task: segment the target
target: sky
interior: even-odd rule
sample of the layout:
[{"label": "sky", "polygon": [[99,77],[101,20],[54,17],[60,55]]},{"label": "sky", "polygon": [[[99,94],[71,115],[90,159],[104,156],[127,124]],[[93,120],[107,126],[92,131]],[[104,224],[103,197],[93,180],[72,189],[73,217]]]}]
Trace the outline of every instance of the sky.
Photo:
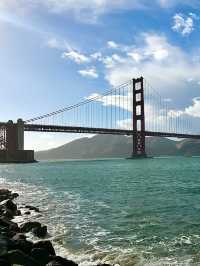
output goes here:
[{"label": "sky", "polygon": [[[87,97],[96,93],[100,94],[109,88],[116,86],[131,78],[143,76],[159,93],[165,99],[171,103],[173,110],[177,115],[187,114],[192,119],[200,118],[200,50],[199,46],[200,30],[200,0],[61,0],[0,0],[0,75],[1,106],[0,121],[15,120],[20,117],[26,120],[76,103]],[[26,133],[25,144],[26,148],[38,150],[46,149],[61,145],[84,135],[66,134],[52,134]]]}]

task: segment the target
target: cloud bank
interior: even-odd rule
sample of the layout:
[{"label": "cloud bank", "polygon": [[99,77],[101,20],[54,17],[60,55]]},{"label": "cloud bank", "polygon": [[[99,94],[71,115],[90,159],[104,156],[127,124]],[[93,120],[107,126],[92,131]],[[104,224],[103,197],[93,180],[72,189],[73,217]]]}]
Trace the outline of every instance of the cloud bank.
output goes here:
[{"label": "cloud bank", "polygon": [[19,11],[31,10],[35,8],[42,8],[52,13],[66,14],[71,16],[72,15],[80,20],[90,22],[94,22],[100,15],[105,14],[112,13],[116,11],[119,11],[149,8],[155,7],[168,8],[181,4],[191,6],[199,6],[199,1],[197,0],[152,0],[151,3],[147,0],[93,0],[46,0],[0,0],[0,10],[13,11],[21,10]]}]

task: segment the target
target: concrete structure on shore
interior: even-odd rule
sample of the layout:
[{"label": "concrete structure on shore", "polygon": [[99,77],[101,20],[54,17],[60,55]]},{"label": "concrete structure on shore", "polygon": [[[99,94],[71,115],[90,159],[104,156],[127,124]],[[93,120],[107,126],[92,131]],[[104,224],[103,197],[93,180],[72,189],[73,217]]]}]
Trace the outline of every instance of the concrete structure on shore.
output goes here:
[{"label": "concrete structure on shore", "polygon": [[0,128],[0,139],[1,143],[0,156],[0,163],[23,163],[34,162],[34,151],[32,150],[24,150],[24,123],[22,119],[18,119],[16,124],[11,120],[4,126]]}]

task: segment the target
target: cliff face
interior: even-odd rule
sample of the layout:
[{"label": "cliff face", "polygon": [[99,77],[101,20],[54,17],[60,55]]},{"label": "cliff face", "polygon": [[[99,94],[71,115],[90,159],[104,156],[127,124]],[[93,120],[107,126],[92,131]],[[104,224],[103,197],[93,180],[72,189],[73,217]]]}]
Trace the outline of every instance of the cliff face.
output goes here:
[{"label": "cliff face", "polygon": [[[85,159],[98,158],[121,157],[130,157],[132,150],[132,138],[124,136],[96,135],[91,138],[82,138],[71,142],[59,147],[52,149],[44,151],[36,152],[35,156],[37,160],[58,159]],[[163,155],[200,155],[200,141],[196,140],[185,140],[177,141],[165,138],[146,138],[146,146],[147,154],[156,156]]]}]

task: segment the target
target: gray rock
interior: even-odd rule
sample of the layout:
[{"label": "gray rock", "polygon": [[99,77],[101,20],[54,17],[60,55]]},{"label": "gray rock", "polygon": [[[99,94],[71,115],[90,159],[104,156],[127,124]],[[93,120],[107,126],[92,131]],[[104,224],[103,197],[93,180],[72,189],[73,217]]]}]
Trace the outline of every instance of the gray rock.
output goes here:
[{"label": "gray rock", "polygon": [[33,248],[33,243],[27,240],[23,239],[19,239],[17,240],[11,240],[9,241],[9,245],[8,249],[11,250],[19,250],[25,253],[26,254],[30,254],[30,253]]},{"label": "gray rock", "polygon": [[38,207],[30,206],[32,205],[27,205],[24,207],[30,210],[32,210],[36,212],[40,212],[39,208]]},{"label": "gray rock", "polygon": [[12,211],[8,209],[4,209],[6,210],[2,210],[2,212],[1,216],[6,218],[10,220],[14,218],[14,214],[13,211]]},{"label": "gray rock", "polygon": [[33,229],[36,228],[40,228],[41,226],[42,225],[38,222],[27,222],[23,223],[20,227],[20,231],[23,233],[25,232],[29,232]]},{"label": "gray rock", "polygon": [[11,193],[13,193],[7,189],[0,189],[0,202],[10,198],[11,197]]},{"label": "gray rock", "polygon": [[0,258],[0,266],[12,266],[9,261],[5,260],[7,259]]},{"label": "gray rock", "polygon": [[63,265],[58,262],[54,260],[52,261],[51,261],[45,266],[61,266]]},{"label": "gray rock", "polygon": [[58,265],[67,266],[77,266],[79,265],[74,262],[70,260],[63,258],[59,256],[55,256],[51,262],[56,263],[58,263]]},{"label": "gray rock", "polygon": [[11,264],[17,264],[25,266],[40,266],[39,263],[38,263],[32,258],[24,254],[22,251],[18,250],[12,250],[7,253],[6,257]]},{"label": "gray rock", "polygon": [[0,256],[2,256],[6,254],[8,250],[8,238],[4,236],[0,235]]},{"label": "gray rock", "polygon": [[22,215],[20,210],[17,210],[15,215],[17,216],[21,216]]},{"label": "gray rock", "polygon": [[6,199],[8,200],[1,201],[0,204],[0,209],[3,210],[7,210],[7,209],[13,212],[13,214],[15,214],[17,210],[17,205],[14,203],[13,202],[11,199]]},{"label": "gray rock", "polygon": [[42,248],[36,248],[32,249],[32,250],[30,254],[30,256],[36,260],[36,261],[40,262],[41,265],[45,265],[50,261],[49,257],[49,253],[46,249]]},{"label": "gray rock", "polygon": [[0,228],[1,226],[6,228],[12,231],[18,232],[19,230],[17,223],[15,223],[9,220],[8,218],[4,217],[0,217]]},{"label": "gray rock", "polygon": [[33,234],[39,238],[44,238],[47,234],[47,226],[40,226],[42,227],[37,227],[32,229]]},{"label": "gray rock", "polygon": [[12,193],[11,195],[12,199],[14,199],[20,196],[19,195],[18,193]]},{"label": "gray rock", "polygon": [[47,240],[45,242],[45,240],[43,241],[39,241],[33,244],[33,248],[40,248],[44,249],[48,251],[49,255],[51,255],[55,256],[55,251],[51,242]]},{"label": "gray rock", "polygon": [[109,264],[99,264],[96,266],[112,266]]},{"label": "gray rock", "polygon": [[18,233],[16,234],[11,238],[16,241],[21,240],[26,240],[26,235],[25,235],[21,233]]}]

